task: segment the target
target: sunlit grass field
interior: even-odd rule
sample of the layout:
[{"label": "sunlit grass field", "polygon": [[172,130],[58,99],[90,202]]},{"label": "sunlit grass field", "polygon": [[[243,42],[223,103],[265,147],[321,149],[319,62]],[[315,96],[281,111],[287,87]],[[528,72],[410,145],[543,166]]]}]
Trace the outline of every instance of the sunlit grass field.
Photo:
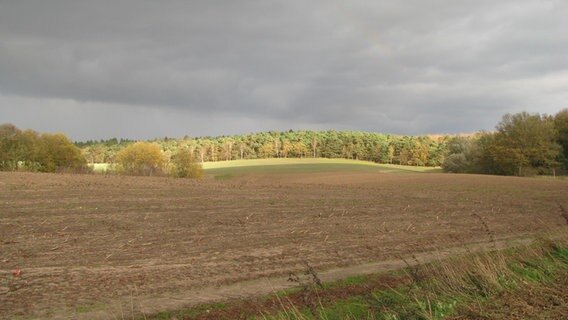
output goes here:
[{"label": "sunlit grass field", "polygon": [[296,158],[278,158],[274,159],[236,160],[231,161],[209,162],[204,163],[203,166],[206,174],[210,174],[215,176],[262,173],[295,173],[328,172],[391,172],[395,173],[416,172],[441,172],[440,168],[406,166],[381,164],[365,161],[341,159],[311,158],[298,159]]},{"label": "sunlit grass field", "polygon": [[[440,168],[417,166],[410,166],[383,164],[379,164],[372,162],[356,160],[341,159],[313,158],[273,158],[271,159],[235,160],[228,161],[208,162],[203,163],[203,167],[205,174],[217,176],[252,174],[288,173],[333,172],[371,172],[398,173],[421,172],[428,173],[443,172]],[[94,172],[99,173],[112,170],[111,165],[104,163],[97,163],[92,165]]]}]

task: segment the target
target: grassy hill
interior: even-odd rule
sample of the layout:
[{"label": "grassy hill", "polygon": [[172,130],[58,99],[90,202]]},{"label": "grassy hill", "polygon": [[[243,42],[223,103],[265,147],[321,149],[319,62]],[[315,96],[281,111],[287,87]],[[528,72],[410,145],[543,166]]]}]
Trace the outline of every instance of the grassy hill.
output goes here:
[{"label": "grassy hill", "polygon": [[203,163],[204,173],[216,176],[248,174],[291,173],[334,172],[373,172],[396,173],[421,172],[441,172],[440,168],[380,164],[365,161],[341,159],[311,158],[298,159],[296,158],[278,158],[274,159],[236,160],[231,161],[209,162]]}]

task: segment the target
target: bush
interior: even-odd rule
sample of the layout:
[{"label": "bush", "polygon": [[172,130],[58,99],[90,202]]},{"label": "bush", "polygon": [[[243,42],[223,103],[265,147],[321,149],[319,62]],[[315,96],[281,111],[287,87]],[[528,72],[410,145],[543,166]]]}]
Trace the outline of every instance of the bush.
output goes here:
[{"label": "bush", "polygon": [[193,155],[189,150],[185,149],[179,149],[176,154],[172,157],[173,168],[172,169],[172,175],[176,177],[185,178],[199,178],[202,176],[203,172],[202,166],[195,159]]},{"label": "bush", "polygon": [[163,175],[164,159],[164,155],[159,145],[155,143],[141,142],[137,142],[125,148],[118,153],[116,157],[116,163],[118,172],[129,175],[153,176],[158,175]]}]

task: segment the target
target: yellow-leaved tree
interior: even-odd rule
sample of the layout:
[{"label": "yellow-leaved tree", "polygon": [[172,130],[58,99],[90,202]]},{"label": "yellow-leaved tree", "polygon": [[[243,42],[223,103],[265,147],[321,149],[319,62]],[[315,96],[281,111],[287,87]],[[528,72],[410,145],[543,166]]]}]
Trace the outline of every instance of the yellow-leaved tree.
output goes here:
[{"label": "yellow-leaved tree", "polygon": [[118,172],[129,175],[137,175],[148,176],[163,175],[165,162],[164,155],[159,145],[155,143],[143,142],[137,142],[131,145],[130,145],[119,152],[116,157],[116,163]]}]

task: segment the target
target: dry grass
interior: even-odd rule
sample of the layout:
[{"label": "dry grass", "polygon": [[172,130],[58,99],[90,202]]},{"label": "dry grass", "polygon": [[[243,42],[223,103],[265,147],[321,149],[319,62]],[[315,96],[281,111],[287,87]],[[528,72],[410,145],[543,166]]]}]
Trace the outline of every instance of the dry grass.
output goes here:
[{"label": "dry grass", "polygon": [[[260,317],[264,319],[286,320],[293,319],[301,320],[316,319],[418,319],[432,320],[437,319],[511,319],[506,315],[516,314],[515,319],[524,319],[523,315],[541,319],[558,319],[568,311],[568,289],[560,282],[559,286],[550,282],[568,277],[568,240],[554,240],[540,239],[530,245],[507,249],[472,254],[441,260],[437,262],[408,268],[409,284],[377,291],[370,290],[364,294],[345,299],[323,301],[320,297],[325,293],[314,292],[312,304],[299,305],[295,302],[284,297],[280,300],[283,311]],[[547,300],[535,302],[532,291],[541,291]],[[537,315],[525,304],[534,302],[543,312]],[[425,276],[417,281],[413,274],[416,268]],[[518,301],[528,301],[523,304]]]}]

